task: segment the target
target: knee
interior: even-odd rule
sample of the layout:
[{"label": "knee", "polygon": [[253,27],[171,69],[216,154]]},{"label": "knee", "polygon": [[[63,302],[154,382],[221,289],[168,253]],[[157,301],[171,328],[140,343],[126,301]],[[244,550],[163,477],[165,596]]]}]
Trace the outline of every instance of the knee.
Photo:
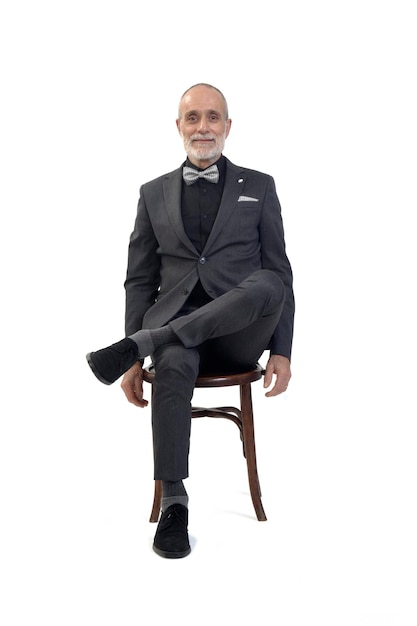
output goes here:
[{"label": "knee", "polygon": [[254,275],[262,282],[271,287],[278,290],[283,288],[283,282],[277,272],[272,270],[266,269],[262,269],[257,271]]},{"label": "knee", "polygon": [[255,285],[255,294],[257,298],[264,299],[266,307],[272,310],[281,308],[285,299],[285,288],[282,280],[276,272],[268,269],[262,269],[253,273],[250,277]]}]

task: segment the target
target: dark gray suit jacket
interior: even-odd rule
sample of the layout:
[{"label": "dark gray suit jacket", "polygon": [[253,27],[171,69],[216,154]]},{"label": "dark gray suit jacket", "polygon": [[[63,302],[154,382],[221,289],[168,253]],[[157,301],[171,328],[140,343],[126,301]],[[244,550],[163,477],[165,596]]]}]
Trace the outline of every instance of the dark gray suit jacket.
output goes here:
[{"label": "dark gray suit jacket", "polygon": [[203,252],[199,254],[185,233],[181,213],[182,166],[172,172],[147,183],[141,187],[135,226],[130,239],[126,283],[126,310],[125,329],[127,336],[142,328],[156,328],[170,321],[181,308],[199,279],[210,297],[215,298],[234,287],[253,272],[262,268],[276,271],[286,287],[286,299],[279,323],[269,346],[272,354],[279,354],[290,358],[293,332],[294,304],[291,267],[286,254],[281,212],[273,178],[263,173],[236,166],[226,159],[226,177],[223,195],[217,217]]}]

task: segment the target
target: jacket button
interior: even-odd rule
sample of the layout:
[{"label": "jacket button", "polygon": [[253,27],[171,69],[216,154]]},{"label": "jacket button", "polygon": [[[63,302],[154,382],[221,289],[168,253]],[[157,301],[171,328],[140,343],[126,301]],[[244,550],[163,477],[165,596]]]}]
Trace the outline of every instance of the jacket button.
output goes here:
[{"label": "jacket button", "polygon": [[205,264],[206,260],[205,257],[201,257],[199,260],[200,265],[201,264]]}]

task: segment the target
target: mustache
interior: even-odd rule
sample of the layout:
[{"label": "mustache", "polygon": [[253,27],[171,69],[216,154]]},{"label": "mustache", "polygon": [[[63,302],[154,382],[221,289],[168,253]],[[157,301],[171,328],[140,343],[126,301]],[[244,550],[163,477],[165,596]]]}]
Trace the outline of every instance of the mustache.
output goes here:
[{"label": "mustache", "polygon": [[191,141],[206,140],[215,140],[215,136],[207,135],[203,135],[195,134],[191,136],[190,136],[189,140]]}]

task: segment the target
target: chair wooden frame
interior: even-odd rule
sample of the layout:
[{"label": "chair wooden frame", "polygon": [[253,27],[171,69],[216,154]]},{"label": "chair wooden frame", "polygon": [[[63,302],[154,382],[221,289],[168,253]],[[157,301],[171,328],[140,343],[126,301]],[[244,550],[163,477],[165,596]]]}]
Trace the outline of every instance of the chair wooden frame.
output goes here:
[{"label": "chair wooden frame", "polygon": [[[203,417],[225,418],[235,423],[239,429],[243,448],[243,454],[246,460],[250,492],[252,501],[258,521],[267,521],[261,498],[262,497],[257,468],[251,384],[262,378],[265,370],[258,364],[252,369],[241,373],[210,375],[202,375],[197,378],[195,388],[209,388],[231,386],[240,386],[240,407],[226,406],[210,408],[192,406],[192,418]],[[162,481],[155,480],[154,500],[149,522],[157,522],[159,518],[162,495]],[[148,366],[143,369],[144,380],[152,385],[154,381],[155,374],[152,366]]]}]

